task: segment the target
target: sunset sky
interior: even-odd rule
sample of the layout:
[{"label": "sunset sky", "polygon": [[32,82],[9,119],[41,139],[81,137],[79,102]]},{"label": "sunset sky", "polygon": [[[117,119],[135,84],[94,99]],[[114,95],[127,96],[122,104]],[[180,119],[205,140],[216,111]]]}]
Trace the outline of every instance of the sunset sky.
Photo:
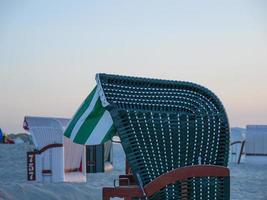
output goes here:
[{"label": "sunset sky", "polygon": [[229,117],[231,126],[239,126],[243,127],[247,124],[267,124],[267,1],[249,0],[197,1],[187,1],[111,0],[102,1],[32,0],[12,0],[8,1],[0,0],[0,128],[6,132],[23,132],[22,123],[25,115],[71,117],[88,94],[95,85],[95,74],[99,72],[190,81],[198,83],[207,87],[216,93],[223,102]]}]

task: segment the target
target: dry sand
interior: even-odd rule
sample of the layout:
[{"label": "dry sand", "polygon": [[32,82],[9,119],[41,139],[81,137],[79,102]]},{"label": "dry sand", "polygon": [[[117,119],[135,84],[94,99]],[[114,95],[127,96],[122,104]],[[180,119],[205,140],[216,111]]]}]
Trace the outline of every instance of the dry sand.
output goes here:
[{"label": "dry sand", "polygon": [[[102,186],[113,185],[113,180],[117,178],[119,174],[123,174],[124,170],[124,155],[121,146],[117,144],[114,147],[114,157],[115,169],[111,172],[105,173],[91,174],[87,176],[87,183],[49,183],[45,184],[28,182],[26,180],[26,153],[30,146],[23,144],[19,144],[17,145],[0,145],[0,199],[9,200],[27,200],[31,199],[48,200],[58,200],[63,199],[70,200],[75,199],[84,200],[100,200],[101,196]],[[239,165],[235,164],[230,164],[231,174],[231,200],[267,200],[267,157],[247,157],[246,162]]]}]

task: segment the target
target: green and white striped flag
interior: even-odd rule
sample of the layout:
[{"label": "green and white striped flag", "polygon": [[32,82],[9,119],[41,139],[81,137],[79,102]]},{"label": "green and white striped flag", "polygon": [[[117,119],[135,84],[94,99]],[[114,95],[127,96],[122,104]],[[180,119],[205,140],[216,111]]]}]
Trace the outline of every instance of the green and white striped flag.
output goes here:
[{"label": "green and white striped flag", "polygon": [[75,143],[86,145],[91,145],[100,144],[105,142],[109,140],[115,134],[115,130],[112,119],[109,112],[102,106],[99,94],[97,87],[96,86],[82,104],[72,119],[69,123],[67,128],[65,131],[64,135],[69,138]]}]

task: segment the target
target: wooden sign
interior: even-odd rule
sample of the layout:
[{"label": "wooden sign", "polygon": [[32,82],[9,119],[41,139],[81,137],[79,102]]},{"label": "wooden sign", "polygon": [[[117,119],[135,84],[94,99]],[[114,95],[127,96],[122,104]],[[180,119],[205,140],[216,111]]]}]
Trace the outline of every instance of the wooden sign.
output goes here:
[{"label": "wooden sign", "polygon": [[36,179],[36,175],[35,160],[35,153],[33,152],[27,152],[27,173],[28,181],[35,181]]}]

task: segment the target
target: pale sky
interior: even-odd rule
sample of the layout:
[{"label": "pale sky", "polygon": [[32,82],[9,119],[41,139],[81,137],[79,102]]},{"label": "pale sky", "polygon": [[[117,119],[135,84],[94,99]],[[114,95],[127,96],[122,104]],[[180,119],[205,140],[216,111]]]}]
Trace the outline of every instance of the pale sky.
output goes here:
[{"label": "pale sky", "polygon": [[194,1],[187,0],[183,1],[115,0],[98,1],[36,0],[0,0],[0,126],[4,132],[23,132],[22,123],[25,115],[71,117],[88,94],[95,85],[95,74],[99,72],[190,81],[198,83],[207,87],[216,93],[222,101],[228,114],[231,126],[239,126],[243,127],[247,124],[267,124],[267,1],[248,0]]}]

